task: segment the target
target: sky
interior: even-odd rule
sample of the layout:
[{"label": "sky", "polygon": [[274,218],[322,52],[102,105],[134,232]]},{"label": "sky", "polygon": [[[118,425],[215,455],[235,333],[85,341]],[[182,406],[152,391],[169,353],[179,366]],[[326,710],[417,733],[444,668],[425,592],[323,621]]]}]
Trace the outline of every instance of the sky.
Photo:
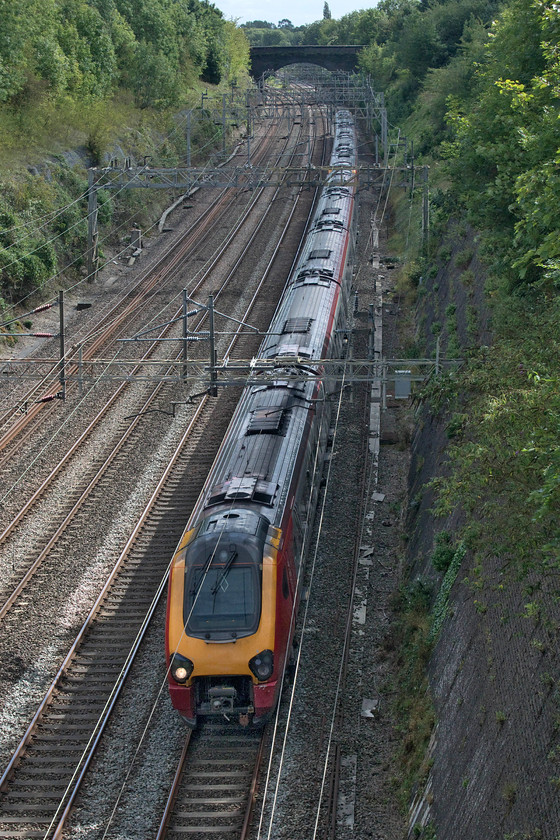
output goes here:
[{"label": "sky", "polygon": [[[287,18],[296,26],[313,22],[322,19],[323,15],[324,0],[283,0],[279,2],[272,0],[212,0],[213,5],[222,11],[226,19],[234,19],[241,23],[254,20],[264,20],[278,25],[279,20]],[[332,19],[338,19],[353,11],[371,8],[377,4],[377,0],[328,0]]]}]

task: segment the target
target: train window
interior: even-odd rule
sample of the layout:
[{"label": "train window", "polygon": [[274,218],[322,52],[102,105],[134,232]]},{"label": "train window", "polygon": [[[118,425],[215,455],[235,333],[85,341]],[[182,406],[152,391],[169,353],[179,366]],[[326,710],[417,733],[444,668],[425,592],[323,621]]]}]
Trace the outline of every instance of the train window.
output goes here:
[{"label": "train window", "polygon": [[293,529],[294,551],[294,557],[296,569],[298,568],[301,560],[301,553],[303,545],[303,531],[301,519],[297,504],[295,505],[292,511],[292,516],[294,528]]}]

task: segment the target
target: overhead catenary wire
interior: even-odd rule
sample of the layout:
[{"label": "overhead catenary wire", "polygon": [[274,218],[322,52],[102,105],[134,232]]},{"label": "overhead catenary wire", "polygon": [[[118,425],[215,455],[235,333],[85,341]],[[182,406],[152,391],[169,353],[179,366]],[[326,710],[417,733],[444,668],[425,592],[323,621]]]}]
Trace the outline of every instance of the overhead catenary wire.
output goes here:
[{"label": "overhead catenary wire", "polygon": [[[24,259],[35,254],[47,245],[51,244],[56,241],[81,224],[86,218],[87,220],[89,214],[86,214],[86,216],[81,218],[68,227],[63,231],[42,243],[42,244],[6,264],[1,267],[3,271],[20,262]],[[146,169],[147,167],[143,166],[139,171],[135,173],[131,180],[138,178]],[[127,188],[128,185],[124,185],[116,194]]]},{"label": "overhead catenary wire", "polygon": [[[9,488],[0,497],[0,508],[14,491],[17,487],[18,488],[30,471],[44,454],[48,448],[61,433],[70,422],[70,421],[82,406],[82,404],[86,398],[94,389],[98,384],[97,379],[82,397],[78,401],[74,407],[66,416],[60,425],[23,470]],[[120,347],[111,360],[108,362],[107,367],[116,361],[121,349]],[[103,370],[98,377],[99,380],[103,375]]]},{"label": "overhead catenary wire", "polygon": [[[156,321],[169,307],[173,305],[173,302],[178,300],[183,292],[180,292],[173,296],[173,298],[169,301],[156,313],[152,317],[149,323]],[[21,409],[25,403],[29,402],[30,398],[40,389],[45,380],[44,378],[35,388],[31,393],[26,396],[25,401],[24,401],[18,405]],[[153,290],[149,298],[144,301],[144,305],[148,305],[149,301],[159,294],[161,292],[161,288]],[[206,265],[212,260],[214,255],[210,255],[205,265],[200,267],[196,275],[203,273],[206,269]],[[102,330],[101,328],[93,332],[87,338],[92,341]],[[240,212],[240,219],[242,216],[244,211],[243,208]],[[248,197],[248,202],[249,204],[252,198]],[[108,328],[106,324],[103,328],[104,329]],[[137,281],[133,280],[133,284]],[[14,410],[18,410],[16,406]]]},{"label": "overhead catenary wire", "polygon": [[[171,667],[171,656],[170,661],[149,711],[146,723],[143,728],[134,753],[127,766],[122,783],[116,797],[110,814],[105,825],[102,840],[106,838],[114,819],[121,800],[125,793],[127,784],[139,754],[148,734],[149,727],[152,721],[166,686]],[[219,534],[212,552],[205,566],[202,578],[199,582],[189,613],[184,623],[185,627],[175,649],[172,653],[176,653],[181,640],[185,634],[186,627],[194,610],[206,579],[210,572],[212,564],[221,545],[223,532]],[[171,570],[174,557],[179,546],[177,546],[165,571],[149,611],[151,613],[166,587]],[[134,649],[146,623],[144,622],[131,649]],[[233,511],[237,498],[232,498],[229,509]],[[125,671],[124,665],[121,674]]]},{"label": "overhead catenary wire", "polygon": [[[5,265],[0,266],[0,270],[4,271],[22,260],[37,253],[46,245],[51,244],[82,223],[88,218],[88,213],[59,234],[43,242],[38,246],[13,260]],[[44,221],[40,228],[44,228],[49,221],[53,221],[70,207],[84,199],[89,194],[89,189],[64,207],[38,218],[38,221]],[[48,278],[42,283],[42,288],[57,279],[73,265],[85,256],[85,252],[82,252],[60,270]],[[10,304],[9,308],[13,310],[24,303],[28,298],[37,293],[38,289],[34,289],[22,298]],[[214,142],[220,131],[216,130],[202,146],[197,149],[198,153],[203,151]],[[33,220],[7,229],[0,230],[0,235],[8,232],[35,224],[37,220]],[[174,126],[168,134],[164,137],[156,148],[161,148],[172,134],[178,130],[181,126]],[[0,247],[0,253],[7,252],[13,247],[25,241],[21,239],[19,242]],[[134,174],[133,179],[138,177],[149,167],[146,163]],[[130,188],[130,184],[126,184],[113,194],[113,198],[117,197],[124,190]],[[89,275],[70,287],[73,288],[90,279]],[[20,317],[15,317],[6,322],[7,325],[19,321]],[[128,221],[134,219],[141,211],[139,210],[129,216]],[[114,234],[114,229],[107,236],[100,240],[100,244],[107,240],[109,236]],[[99,184],[102,178],[102,173],[94,183],[95,187]],[[152,224],[145,232],[151,231],[157,224]],[[112,260],[108,260],[102,267],[108,264]],[[124,221],[119,228],[128,222]],[[6,325],[0,324],[0,328]]]},{"label": "overhead catenary wire", "polygon": [[[303,645],[304,634],[307,623],[311,594],[324,518],[332,465],[332,459],[328,467],[324,493],[310,575],[309,592],[302,622],[302,631],[287,716],[280,757],[268,820],[268,826],[264,826],[267,803],[267,798],[271,780],[273,756],[271,751],[262,802],[257,840],[266,836],[267,840],[271,840],[280,787],[282,772],[285,761],[286,748],[296,690]],[[316,840],[327,774],[327,770],[334,731],[334,723],[339,701],[344,670],[345,646],[342,651],[335,693],[333,700],[326,755],[324,761],[320,792],[312,838]],[[337,409],[333,437],[333,451],[338,432],[347,368],[345,364]],[[275,744],[278,726],[279,709],[277,710],[274,731],[273,742]],[[374,216],[375,222],[381,204],[382,188],[376,206]],[[386,211],[388,198],[386,197],[380,219],[382,224]],[[371,240],[373,233],[373,228],[369,235]],[[387,189],[387,196],[390,188],[390,183]]]},{"label": "overhead catenary wire", "polygon": [[[205,566],[202,579],[194,596],[189,615],[185,621],[182,635],[179,640],[175,649],[176,653],[181,640],[185,634],[189,619],[196,604],[204,583],[211,569],[212,563],[221,545],[223,533],[220,533],[212,552]],[[146,726],[141,736],[141,740],[136,749],[133,757],[126,771],[125,779],[122,784],[102,837],[106,837],[126,787],[126,783],[132,770],[132,766],[135,761],[147,732],[148,727]],[[313,471],[314,478],[313,482],[315,486],[318,478],[317,473],[321,466],[319,456],[323,434],[318,434],[317,439]],[[167,680],[168,669],[167,673],[160,686],[156,700],[152,706],[149,716],[150,721],[155,711],[155,707],[160,698]],[[308,510],[305,526],[305,541],[310,524],[310,510]],[[233,497],[230,502],[230,510],[234,509],[237,499]],[[295,602],[292,611],[292,623],[295,622]],[[298,580],[302,573],[302,566],[299,567]],[[171,567],[170,563],[164,582]],[[326,417],[322,416],[323,422],[326,422]],[[250,453],[246,453],[247,460]]]},{"label": "overhead catenary wire", "polygon": [[[271,750],[262,800],[261,812],[257,834],[257,840],[266,836],[267,840],[271,840],[280,787],[281,780],[286,754],[287,743],[292,717],[302,653],[304,646],[304,636],[307,625],[313,585],[325,515],[332,464],[332,458],[328,467],[313,554],[311,563],[308,590],[308,595],[302,620],[301,633],[289,702],[278,768],[268,818],[268,827],[264,826],[268,792],[271,783],[273,756],[273,750]],[[345,363],[342,376],[335,420],[332,445],[334,450],[339,424],[347,373],[347,364]],[[274,745],[278,731],[279,707],[276,713],[273,741]]]},{"label": "overhead catenary wire", "polygon": [[161,689],[160,692],[161,694]]},{"label": "overhead catenary wire", "polygon": [[[68,269],[85,257],[86,252],[80,252],[71,262],[66,264],[62,269],[42,282],[42,287],[47,286],[63,275]],[[62,236],[70,230],[87,219],[87,215],[56,237],[44,243],[33,251],[23,255],[4,266],[0,267],[3,270],[40,250],[45,244],[49,244]],[[116,231],[128,224],[139,215],[141,209],[132,214],[117,227],[109,232],[99,240],[99,244],[106,242]],[[16,306],[20,306],[28,299],[37,293],[38,289],[34,289],[16,302],[10,304],[9,308],[13,310]],[[126,245],[120,252],[108,259],[96,269],[100,271],[116,258],[124,254],[130,246]],[[74,289],[82,284],[91,280],[92,275],[88,274],[68,288],[67,291]],[[0,324],[0,328],[16,322],[27,316],[23,315],[11,319],[3,324]],[[121,187],[113,196],[115,198],[123,191],[130,188],[130,182]],[[202,150],[212,143],[218,133],[217,132],[199,149]],[[157,227],[157,221],[144,230],[144,234],[148,234]],[[139,177],[148,166],[143,166],[139,171],[135,173],[134,178]]]},{"label": "overhead catenary wire", "polygon": [[[86,198],[88,194],[88,189],[80,195],[65,205],[28,221],[8,228],[0,228],[0,236],[29,227],[40,225],[36,229],[40,230],[57,219],[61,215],[73,206]],[[26,240],[22,239],[8,245],[2,246],[2,250],[6,251]]]},{"label": "overhead catenary wire", "polygon": [[[9,227],[0,228],[0,236],[33,226],[39,231],[54,221],[61,215],[73,206],[88,197],[89,189],[83,192],[77,197],[63,206],[42,214],[34,218]],[[176,123],[156,148],[161,148],[165,142],[180,131],[184,126],[187,120],[186,113],[181,119],[181,121]],[[6,251],[24,241],[20,240],[2,247],[2,251]],[[212,142],[218,134],[217,130],[207,142],[199,148],[202,150]],[[101,172],[99,178],[94,182],[94,186],[98,184],[102,177]]]},{"label": "overhead catenary wire", "polygon": [[[22,410],[26,403],[28,403],[30,398],[40,390],[41,386],[46,380],[49,377],[47,376],[27,395],[25,399],[21,401],[18,405],[14,407],[14,411]],[[114,255],[104,263],[102,267],[113,261],[117,257],[126,252],[129,246],[127,244],[120,253],[121,254]],[[67,291],[70,291],[76,288],[88,280],[89,278],[87,277],[82,279],[69,288]],[[88,340],[91,340],[97,336],[102,330],[96,330],[88,336]],[[153,299],[153,298],[157,293],[156,291],[152,291],[150,298],[144,301],[144,305],[148,305],[149,299]],[[161,308],[160,312],[164,312],[173,302],[173,298],[165,306]],[[197,273],[197,275],[205,270],[205,266],[202,266]],[[156,313],[152,320],[159,318],[160,313]],[[154,223],[148,230],[148,231],[155,227],[157,223]],[[23,316],[18,317],[11,322],[20,320]],[[55,305],[59,302],[55,299],[52,303]],[[178,299],[181,295],[177,294],[174,299]],[[136,281],[132,280],[132,286]],[[208,263],[212,258],[211,256],[207,262]]]}]

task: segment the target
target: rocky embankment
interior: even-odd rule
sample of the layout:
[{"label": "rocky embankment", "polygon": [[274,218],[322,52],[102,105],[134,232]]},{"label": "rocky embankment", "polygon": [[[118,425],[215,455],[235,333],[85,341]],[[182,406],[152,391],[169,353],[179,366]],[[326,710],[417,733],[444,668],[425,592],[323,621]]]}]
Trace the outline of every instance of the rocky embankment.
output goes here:
[{"label": "rocky embankment", "polygon": [[[445,529],[453,538],[462,521],[459,509],[446,520],[433,518],[434,496],[427,484],[445,469],[449,418],[444,411],[434,415],[425,405],[417,413],[409,482],[408,547],[409,581],[421,580],[432,589],[431,604],[444,618],[429,661],[429,679],[434,700],[436,722],[429,748],[428,772],[415,799],[410,835],[443,840],[556,840],[560,835],[560,704],[558,646],[559,611],[553,581],[512,580],[503,557],[488,558],[482,571],[467,550],[457,561],[447,602],[439,594],[444,577],[433,568],[434,535]],[[433,276],[425,278],[418,311],[419,329],[431,349],[440,326],[442,352],[457,342],[462,349],[473,339],[479,344],[489,344],[488,316],[483,303],[484,272],[473,249],[465,249],[464,243],[450,248]],[[470,257],[467,265],[457,265],[466,255]],[[539,608],[531,594],[537,588]]]}]

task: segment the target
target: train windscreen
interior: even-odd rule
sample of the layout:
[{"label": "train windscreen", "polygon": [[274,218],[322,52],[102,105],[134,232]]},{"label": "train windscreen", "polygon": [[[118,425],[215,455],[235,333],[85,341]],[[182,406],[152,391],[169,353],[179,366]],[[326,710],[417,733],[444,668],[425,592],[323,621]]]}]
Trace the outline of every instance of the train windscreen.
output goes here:
[{"label": "train windscreen", "polygon": [[222,564],[205,567],[193,567],[187,577],[187,589],[185,603],[186,630],[188,635],[207,639],[222,640],[246,636],[256,631],[260,617],[260,576],[254,564],[240,564],[236,558]]}]

